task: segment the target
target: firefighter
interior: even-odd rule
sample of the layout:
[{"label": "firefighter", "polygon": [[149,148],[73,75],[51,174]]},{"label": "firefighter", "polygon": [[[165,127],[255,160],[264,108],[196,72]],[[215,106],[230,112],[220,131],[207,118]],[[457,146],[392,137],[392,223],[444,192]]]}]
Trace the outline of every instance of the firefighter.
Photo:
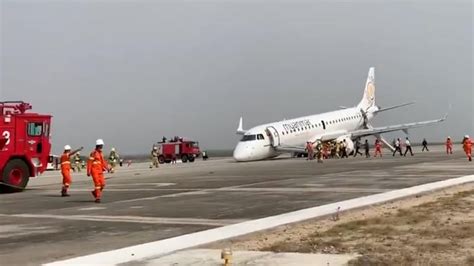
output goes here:
[{"label": "firefighter", "polygon": [[63,179],[62,183],[63,183],[61,194],[62,197],[66,197],[71,196],[68,194],[68,190],[72,181],[71,175],[70,170],[71,172],[71,156],[73,156],[78,152],[83,149],[82,147],[78,149],[71,152],[71,148],[72,149],[70,145],[65,145],[63,154],[62,155],[60,159],[61,171],[61,172]]},{"label": "firefighter", "polygon": [[80,156],[80,152],[77,152],[74,156],[74,171],[81,172],[82,164],[81,166],[82,161]]},{"label": "firefighter", "polygon": [[374,157],[377,157],[377,154],[379,154],[381,158],[382,156],[382,145],[380,140],[378,139],[376,139],[375,144],[375,152]]},{"label": "firefighter", "polygon": [[105,186],[105,182],[104,171],[110,170],[107,163],[104,159],[102,151],[105,142],[101,139],[97,139],[95,150],[91,152],[89,159],[87,163],[87,176],[92,176],[93,181],[94,185],[94,190],[91,192],[95,199],[96,204],[101,202],[101,194]]},{"label": "firefighter", "polygon": [[466,135],[463,140],[463,148],[465,152],[468,159],[468,161],[472,161],[472,141],[468,135]]},{"label": "firefighter", "polygon": [[337,158],[340,158],[341,148],[341,143],[337,141],[336,140],[335,149],[335,154]]},{"label": "firefighter", "polygon": [[323,149],[323,145],[321,141],[318,141],[316,145],[317,157],[317,162],[319,163],[323,163],[323,159],[324,157],[323,152],[324,154]]},{"label": "firefighter", "polygon": [[112,147],[108,158],[110,167],[110,172],[113,173],[114,173],[116,165],[117,165],[117,161],[119,160],[119,156],[114,147]]},{"label": "firefighter", "polygon": [[155,168],[159,168],[159,164],[158,157],[159,156],[158,147],[154,146],[153,147],[153,148],[151,152],[151,161],[150,168],[157,167]]},{"label": "firefighter", "polygon": [[452,150],[453,144],[451,139],[450,136],[448,136],[446,142],[446,153],[449,154],[453,154],[453,148]]}]

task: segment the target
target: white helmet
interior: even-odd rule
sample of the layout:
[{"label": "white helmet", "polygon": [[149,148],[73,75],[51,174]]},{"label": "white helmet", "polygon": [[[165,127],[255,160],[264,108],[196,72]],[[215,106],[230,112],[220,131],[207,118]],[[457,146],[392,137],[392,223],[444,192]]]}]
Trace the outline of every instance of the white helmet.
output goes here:
[{"label": "white helmet", "polygon": [[469,138],[469,135],[465,135],[465,138]]},{"label": "white helmet", "polygon": [[97,139],[96,142],[96,146],[103,145],[104,145],[104,141],[101,139]]},{"label": "white helmet", "polygon": [[64,148],[65,151],[67,151],[72,149],[70,145],[65,145]]},{"label": "white helmet", "polygon": [[115,151],[115,148],[113,147],[112,146],[111,151]]}]

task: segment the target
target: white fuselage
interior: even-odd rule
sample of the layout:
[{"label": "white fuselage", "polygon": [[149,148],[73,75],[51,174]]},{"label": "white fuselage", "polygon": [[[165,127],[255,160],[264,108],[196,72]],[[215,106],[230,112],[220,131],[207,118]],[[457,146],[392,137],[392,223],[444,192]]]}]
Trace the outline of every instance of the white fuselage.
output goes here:
[{"label": "white fuselage", "polygon": [[[261,160],[278,156],[281,152],[278,151],[277,147],[304,147],[308,141],[314,142],[326,137],[330,138],[332,134],[339,136],[352,131],[363,128],[364,124],[364,119],[359,110],[355,107],[325,113],[276,122],[257,126],[249,130],[244,134],[242,139],[237,145],[234,151],[233,156],[236,161],[248,161]],[[373,117],[369,111],[367,119],[372,119]]]}]

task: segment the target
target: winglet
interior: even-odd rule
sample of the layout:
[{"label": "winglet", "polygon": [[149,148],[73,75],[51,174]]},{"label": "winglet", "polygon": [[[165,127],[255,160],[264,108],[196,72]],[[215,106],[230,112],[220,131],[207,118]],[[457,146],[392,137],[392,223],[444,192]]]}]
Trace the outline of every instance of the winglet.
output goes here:
[{"label": "winglet", "polygon": [[445,121],[448,117],[449,111],[451,110],[452,106],[452,104],[449,104],[449,106],[448,110],[444,116],[444,117],[439,120],[441,121]]},{"label": "winglet", "polygon": [[244,118],[240,117],[239,123],[236,133],[240,135],[244,135],[247,131],[243,129],[243,119]]}]

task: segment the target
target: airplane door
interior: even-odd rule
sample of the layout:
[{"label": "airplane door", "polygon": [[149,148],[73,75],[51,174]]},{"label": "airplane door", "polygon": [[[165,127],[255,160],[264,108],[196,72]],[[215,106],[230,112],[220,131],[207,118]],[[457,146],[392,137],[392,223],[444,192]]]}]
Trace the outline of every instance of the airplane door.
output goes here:
[{"label": "airplane door", "polygon": [[322,122],[323,129],[326,130],[325,120],[324,122],[324,120],[320,121]]},{"label": "airplane door", "polygon": [[280,138],[277,130],[272,126],[268,127],[267,126],[266,132],[270,139],[271,144],[274,148],[279,146],[280,144]]}]

